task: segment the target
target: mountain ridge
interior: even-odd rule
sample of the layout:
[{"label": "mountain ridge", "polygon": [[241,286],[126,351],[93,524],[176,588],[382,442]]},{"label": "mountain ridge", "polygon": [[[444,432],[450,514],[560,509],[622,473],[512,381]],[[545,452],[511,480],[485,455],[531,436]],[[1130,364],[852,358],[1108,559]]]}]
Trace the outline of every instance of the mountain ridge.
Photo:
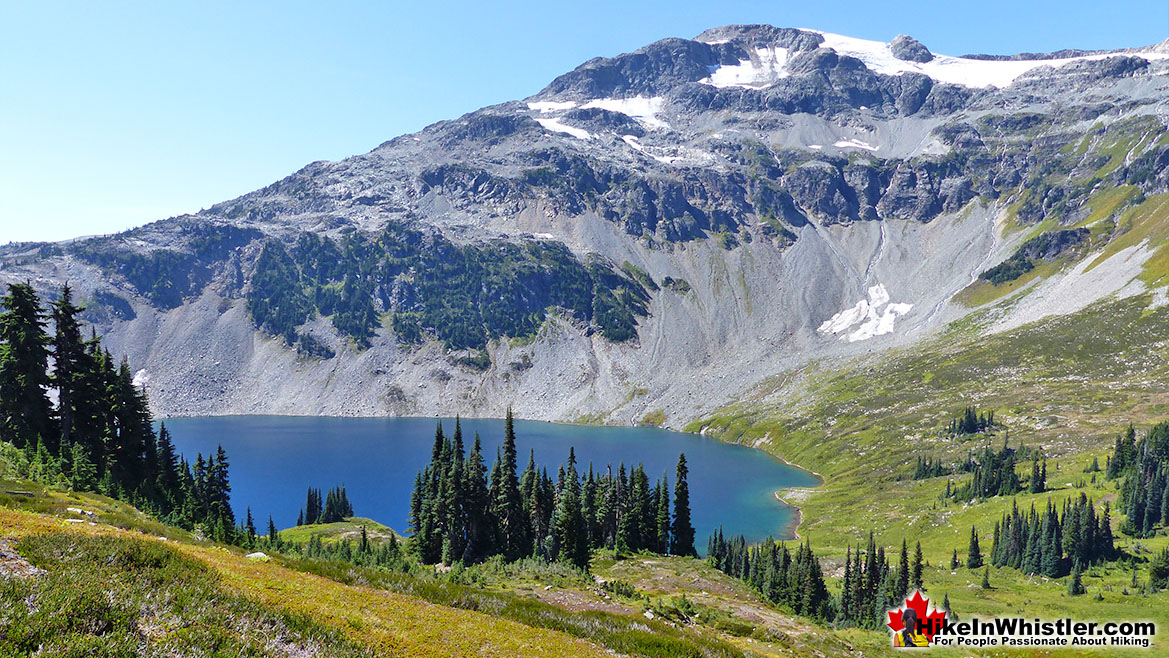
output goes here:
[{"label": "mountain ridge", "polygon": [[[1104,258],[1102,269],[1086,267],[1125,233],[1124,218],[1165,192],[1167,69],[1163,45],[1104,52],[1072,51],[1008,60],[946,57],[911,39],[899,40],[904,59],[887,46],[818,32],[762,26],[724,26],[690,39],[666,39],[614,58],[593,58],[528,98],[487,107],[384,142],[368,153],[335,162],[314,162],[274,184],[202,211],[96,239],[0,247],[0,277],[8,281],[32,279],[43,291],[72,280],[90,303],[90,319],[113,347],[130,355],[160,414],[252,413],[419,414],[462,412],[497,415],[511,402],[523,417],[683,426],[766,379],[818,361],[851,358],[913,342],[972,311],[962,300],[991,298],[975,312],[1003,314],[1006,328],[1117,293],[1137,294],[1156,281],[1143,276],[1163,238],[1157,236]],[[1091,233],[1080,249],[1044,255],[1021,294],[978,278],[1032,237],[1073,227]],[[1057,282],[1080,280],[1097,271],[1082,300],[1067,304]],[[481,309],[525,309],[519,318],[483,319]],[[953,83],[955,62],[977,72],[968,86]],[[426,278],[443,267],[462,283],[452,286]],[[327,258],[297,248],[314,235]],[[279,314],[256,310],[260,298],[278,300]],[[984,83],[1011,75],[1005,88]],[[259,295],[257,281],[275,282]]]}]

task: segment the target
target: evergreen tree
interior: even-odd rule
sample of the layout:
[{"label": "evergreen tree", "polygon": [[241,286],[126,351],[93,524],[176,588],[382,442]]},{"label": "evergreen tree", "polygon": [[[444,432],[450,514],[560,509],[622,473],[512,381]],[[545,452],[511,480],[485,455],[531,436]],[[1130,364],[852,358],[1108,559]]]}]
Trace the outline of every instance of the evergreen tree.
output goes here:
[{"label": "evergreen tree", "polygon": [[554,530],[557,547],[557,558],[561,561],[569,563],[579,568],[587,570],[589,562],[589,554],[584,520],[580,504],[580,488],[574,451],[571,447],[554,519]]},{"label": "evergreen tree", "polygon": [[505,434],[500,466],[500,481],[495,498],[492,502],[492,509],[500,530],[500,537],[507,557],[514,560],[532,553],[532,539],[529,532],[529,524],[524,517],[517,473],[517,461],[513,413],[509,406],[505,421]]},{"label": "evergreen tree", "polygon": [[[48,433],[41,438],[49,442],[48,447],[54,451],[59,442],[69,443],[73,441],[79,419],[79,404],[83,409],[85,392],[82,385],[87,371],[86,354],[78,318],[81,309],[73,304],[71,288],[67,284],[62,287],[60,297],[51,304],[55,332],[51,342],[55,367],[51,382],[58,392],[58,406],[60,425],[60,433]],[[97,456],[96,446],[89,445],[90,453]]]},{"label": "evergreen tree", "polygon": [[278,545],[279,537],[277,528],[271,515],[269,515],[268,530],[268,539],[271,545],[275,546]]},{"label": "evergreen tree", "polygon": [[478,433],[476,433],[464,473],[465,513],[467,528],[466,534],[467,540],[461,560],[467,564],[475,563],[496,552],[489,507],[490,501],[488,489],[487,470],[482,454],[481,441]]},{"label": "evergreen tree", "polygon": [[951,570],[956,570],[959,566],[959,562],[957,549],[954,549],[950,564]]},{"label": "evergreen tree", "polygon": [[656,538],[653,549],[656,553],[667,554],[670,549],[670,533],[671,527],[669,480],[663,473],[663,478],[655,488],[657,500],[656,516],[655,520],[656,530]]},{"label": "evergreen tree", "polygon": [[48,374],[49,339],[45,329],[45,317],[37,297],[30,284],[9,284],[7,295],[0,299],[0,370],[0,440],[11,442],[18,449],[35,443],[38,437],[50,437],[55,434],[52,422],[53,414],[48,392],[50,381]]},{"label": "evergreen tree", "polygon": [[1086,592],[1082,582],[1082,568],[1078,559],[1074,565],[1071,577],[1070,577],[1067,591],[1069,596],[1079,596]]},{"label": "evergreen tree", "polygon": [[911,585],[912,589],[919,590],[923,590],[923,573],[924,569],[923,560],[923,556],[920,541],[917,541],[912,566],[912,576]]},{"label": "evergreen tree", "polygon": [[984,574],[981,583],[981,588],[985,590],[991,589],[991,585],[989,579],[989,567],[985,567]]},{"label": "evergreen tree", "polygon": [[694,530],[691,522],[689,492],[687,479],[688,475],[688,469],[684,453],[679,455],[676,471],[676,475],[674,495],[674,519],[671,536],[670,553],[674,555],[691,556],[696,556],[696,551],[694,545]]},{"label": "evergreen tree", "polygon": [[967,568],[975,569],[983,565],[983,561],[979,545],[977,533],[974,527],[972,526],[968,549]]},{"label": "evergreen tree", "polygon": [[907,543],[905,539],[903,539],[900,555],[899,564],[893,595],[895,600],[900,600],[906,597],[908,593],[910,582],[909,583],[910,570]]}]

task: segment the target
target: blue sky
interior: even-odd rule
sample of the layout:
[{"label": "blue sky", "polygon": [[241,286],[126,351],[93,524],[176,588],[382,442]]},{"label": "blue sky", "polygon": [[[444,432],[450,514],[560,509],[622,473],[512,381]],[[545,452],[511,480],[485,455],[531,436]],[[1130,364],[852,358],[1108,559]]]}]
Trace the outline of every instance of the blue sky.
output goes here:
[{"label": "blue sky", "polygon": [[953,54],[1112,48],[1152,44],[1169,37],[1169,5],[1163,0],[1119,3],[994,1],[940,2],[752,2],[733,0],[618,2],[344,2],[169,2],[7,2],[0,6],[0,241],[58,239],[114,231],[205,207],[261,187],[315,160],[334,160],[369,150],[389,138],[490,104],[534,94],[554,77],[595,56],[611,56],[668,36],[691,37],[711,26],[752,22],[816,29],[885,41],[900,33],[910,34],[938,53]]}]

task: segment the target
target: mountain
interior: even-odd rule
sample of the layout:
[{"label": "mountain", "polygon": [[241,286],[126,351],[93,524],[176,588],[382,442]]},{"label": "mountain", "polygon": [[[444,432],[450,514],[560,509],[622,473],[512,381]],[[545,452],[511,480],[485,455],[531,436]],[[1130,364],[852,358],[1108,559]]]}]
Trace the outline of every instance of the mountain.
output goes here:
[{"label": "mountain", "polygon": [[1151,305],[1168,303],[1169,244],[1169,44],[1105,52],[1070,50],[1047,54],[945,56],[903,34],[888,44],[811,31],[754,25],[714,28],[692,39],[664,39],[631,53],[587,61],[530,98],[492,106],[385,142],[370,152],[337,162],[315,162],[272,185],[193,215],[167,219],[116,235],[0,248],[0,281],[30,280],[45,293],[69,281],[87,304],[86,316],[113,351],[127,353],[159,414],[275,413],[360,415],[499,414],[510,403],[523,418],[680,426],[711,413],[771,379],[917,344],[962,321],[988,336],[1081,310],[1100,300],[1153,293]]}]

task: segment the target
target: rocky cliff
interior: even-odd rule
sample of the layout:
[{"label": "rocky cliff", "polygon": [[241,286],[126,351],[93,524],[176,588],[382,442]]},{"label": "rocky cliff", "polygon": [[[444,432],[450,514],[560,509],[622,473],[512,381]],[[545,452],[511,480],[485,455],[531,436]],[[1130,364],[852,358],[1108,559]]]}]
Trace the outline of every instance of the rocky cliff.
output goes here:
[{"label": "rocky cliff", "polygon": [[1005,330],[1112,295],[1135,295],[1159,284],[1154,257],[1169,231],[1151,231],[1135,243],[1133,230],[1167,215],[1157,204],[1169,189],[1169,48],[1163,45],[1121,51],[950,57],[904,35],[887,44],[772,26],[727,26],[687,39],[664,39],[632,53],[587,61],[529,99],[492,106],[384,143],[368,153],[338,162],[316,162],[269,186],[194,215],[163,220],[125,233],[53,244],[11,244],[0,249],[0,280],[30,280],[47,293],[67,280],[87,303],[87,317],[113,350],[127,353],[159,414],[289,413],[296,414],[499,415],[509,403],[525,418],[681,425],[764,383],[805,367],[905,345],[972,313],[989,319],[983,331]]}]

